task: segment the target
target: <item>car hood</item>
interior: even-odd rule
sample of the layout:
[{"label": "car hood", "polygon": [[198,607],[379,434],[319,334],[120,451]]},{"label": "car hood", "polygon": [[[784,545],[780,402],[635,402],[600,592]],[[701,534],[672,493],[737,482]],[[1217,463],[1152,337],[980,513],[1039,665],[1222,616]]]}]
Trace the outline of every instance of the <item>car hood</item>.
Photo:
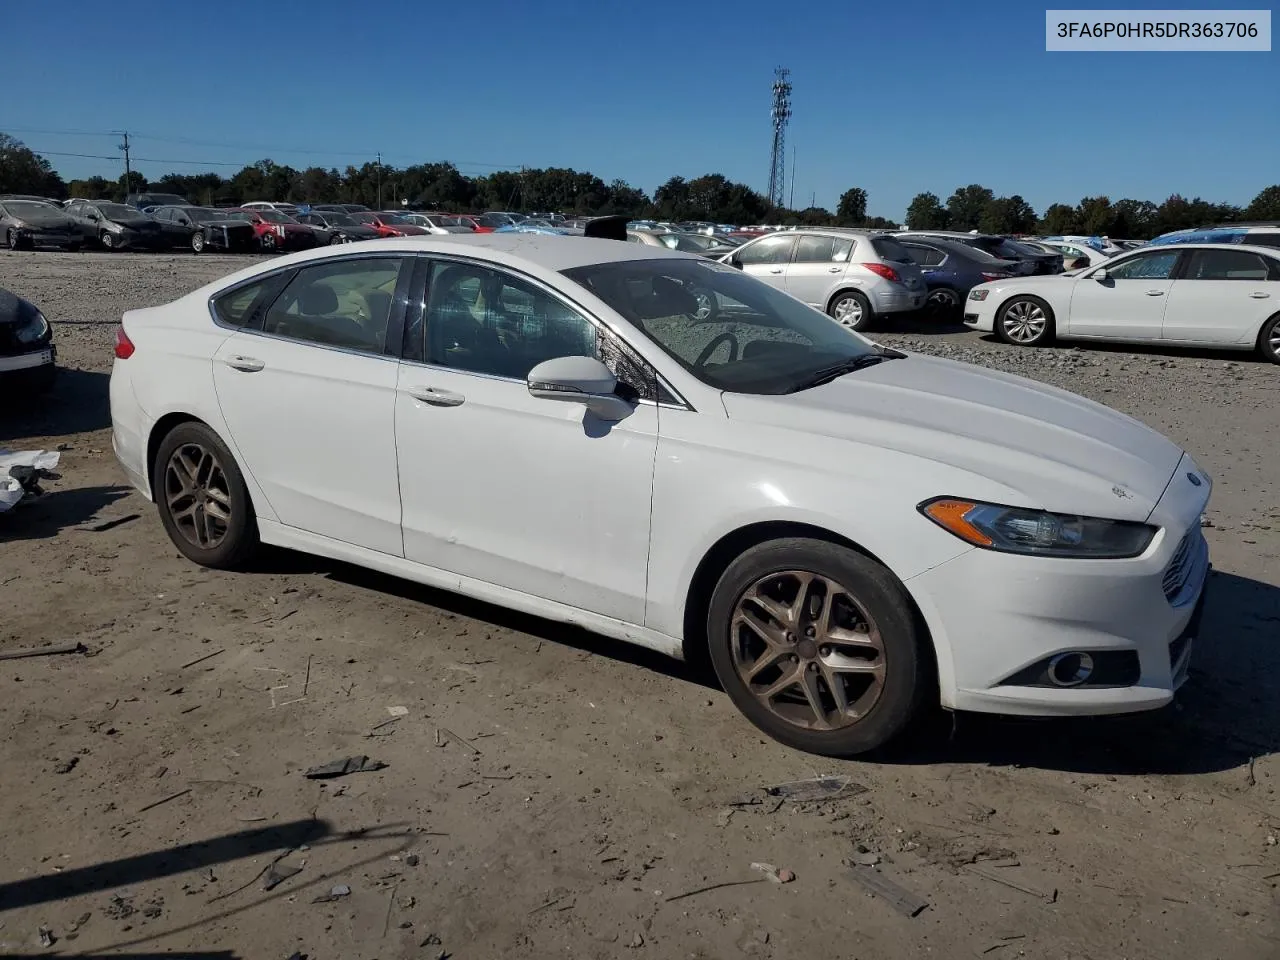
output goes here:
[{"label": "car hood", "polygon": [[[1182,450],[1162,435],[1134,419],[1075,394],[1012,375],[953,361],[914,354],[846,375],[826,385],[779,397],[725,393],[723,402],[730,418],[807,432],[909,454],[967,471],[1019,492],[1024,502],[1012,505],[1144,522],[1157,504],[1181,458]],[[939,489],[937,496],[977,496],[963,489]]]}]

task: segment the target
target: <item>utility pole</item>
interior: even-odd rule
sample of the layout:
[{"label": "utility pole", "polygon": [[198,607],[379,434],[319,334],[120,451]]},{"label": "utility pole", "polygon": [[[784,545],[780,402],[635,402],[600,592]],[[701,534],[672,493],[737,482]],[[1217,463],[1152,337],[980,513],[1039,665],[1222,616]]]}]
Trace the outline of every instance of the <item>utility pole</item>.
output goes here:
[{"label": "utility pole", "polygon": [[794,210],[794,202],[795,180],[796,174],[795,155],[796,149],[794,143],[792,145],[792,158],[791,181],[789,208]]},{"label": "utility pole", "polygon": [[118,145],[118,149],[123,151],[126,169],[125,182],[125,188],[126,198],[131,189],[132,184],[131,177],[130,147],[129,138],[129,133],[124,130],[121,134],[123,143]]},{"label": "utility pole", "polygon": [[377,153],[376,170],[377,194],[377,205],[378,211],[382,209],[381,165],[381,156],[380,151]]}]

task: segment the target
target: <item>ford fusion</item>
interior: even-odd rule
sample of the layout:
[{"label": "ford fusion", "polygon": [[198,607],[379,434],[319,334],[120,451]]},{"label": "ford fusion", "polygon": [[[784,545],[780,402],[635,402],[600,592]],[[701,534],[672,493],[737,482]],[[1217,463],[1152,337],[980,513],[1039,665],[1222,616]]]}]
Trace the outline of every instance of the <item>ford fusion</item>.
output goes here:
[{"label": "ford fusion", "polygon": [[961,363],[886,349],[734,267],[666,249],[597,238],[494,234],[396,239],[314,250],[255,265],[165,305],[124,314],[110,386],[114,449],[131,482],[156,502],[160,521],[182,554],[210,568],[238,566],[263,542],[342,560],[567,623],[679,657],[708,658],[728,694],[750,721],[779,741],[815,753],[848,757],[888,744],[924,706],[1028,715],[1088,715],[1149,710],[1168,703],[1186,676],[1209,562],[1199,523],[1212,483],[1194,461],[1166,438],[1121,413],[1049,386]]}]

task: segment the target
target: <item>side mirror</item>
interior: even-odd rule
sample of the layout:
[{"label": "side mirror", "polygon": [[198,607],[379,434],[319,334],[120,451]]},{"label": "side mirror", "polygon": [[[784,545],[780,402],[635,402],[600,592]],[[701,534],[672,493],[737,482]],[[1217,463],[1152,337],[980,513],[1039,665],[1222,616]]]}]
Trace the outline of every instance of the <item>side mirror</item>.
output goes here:
[{"label": "side mirror", "polygon": [[91,221],[98,221],[102,218],[95,212],[91,212],[87,214],[87,219]]},{"label": "side mirror", "polygon": [[1108,280],[1108,273],[1105,267],[1103,267],[1094,272],[1092,279],[1100,282]]},{"label": "side mirror", "polygon": [[730,253],[720,258],[720,262],[721,262],[739,269],[742,269],[742,264],[734,253]]},{"label": "side mirror", "polygon": [[530,394],[540,399],[581,403],[602,420],[619,421],[633,412],[633,405],[616,393],[617,383],[616,378],[606,365],[595,358],[580,356],[567,356],[544,361],[533,368],[528,374],[527,383]]}]

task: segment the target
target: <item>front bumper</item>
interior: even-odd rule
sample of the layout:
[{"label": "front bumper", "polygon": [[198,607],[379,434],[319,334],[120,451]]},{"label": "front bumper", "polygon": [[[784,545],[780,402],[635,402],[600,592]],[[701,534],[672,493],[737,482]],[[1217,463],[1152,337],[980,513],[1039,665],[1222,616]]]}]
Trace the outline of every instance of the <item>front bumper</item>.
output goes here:
[{"label": "front bumper", "polygon": [[6,391],[19,390],[30,387],[45,388],[51,384],[56,370],[56,347],[52,344],[47,344],[37,349],[15,354],[0,354],[0,387]]},{"label": "front bumper", "polygon": [[986,300],[978,301],[966,298],[962,303],[964,324],[972,329],[985,332],[993,332],[996,310],[996,302],[992,294],[989,294]]},{"label": "front bumper", "polygon": [[54,247],[66,249],[72,249],[82,247],[83,239],[79,233],[54,233],[25,229],[19,229],[14,231],[21,240],[32,247]]},{"label": "front bumper", "polygon": [[[977,548],[909,580],[907,585],[929,625],[937,648],[943,705],[959,710],[1041,716],[1115,714],[1157,709],[1169,703],[1185,676],[1202,614],[1209,568],[1208,549],[1198,524],[1210,487],[1187,481],[1189,472],[1203,478],[1190,458],[1184,457],[1149,522],[1161,528],[1147,551],[1140,557],[1123,560],[1086,560],[1015,556]],[[1090,681],[1074,687],[1024,685],[1010,679],[1059,653],[1088,652],[1098,664],[1116,655],[1136,664],[1136,674],[1120,684]]]}]

